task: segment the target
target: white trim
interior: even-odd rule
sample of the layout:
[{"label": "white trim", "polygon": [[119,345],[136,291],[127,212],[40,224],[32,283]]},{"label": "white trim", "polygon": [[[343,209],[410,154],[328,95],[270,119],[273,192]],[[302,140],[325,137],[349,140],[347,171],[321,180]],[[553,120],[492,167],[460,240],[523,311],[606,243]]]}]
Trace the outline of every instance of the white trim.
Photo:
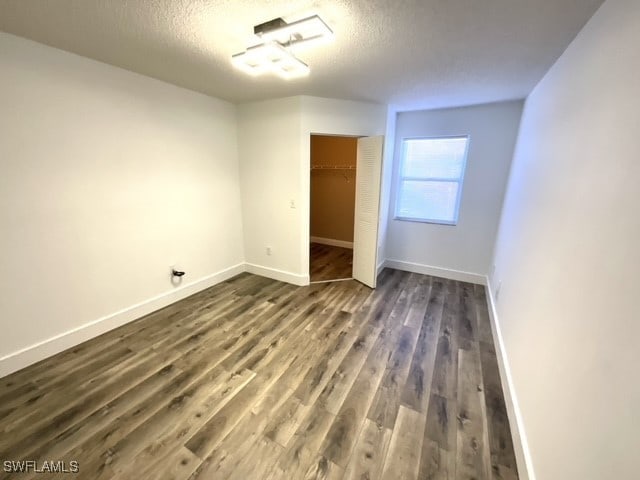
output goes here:
[{"label": "white trim", "polygon": [[47,339],[6,355],[0,358],[0,378],[65,350],[160,309],[244,272],[248,272],[277,280],[302,286],[309,284],[309,276],[296,274],[280,270],[247,263],[240,263],[230,267],[128,307]]},{"label": "white trim", "polygon": [[309,285],[310,281],[309,275],[301,275],[290,272],[272,268],[248,263],[245,263],[246,268],[245,271],[257,275],[300,286],[304,286]]},{"label": "white trim", "polygon": [[519,406],[501,331],[494,299],[492,286],[487,276],[485,280],[489,310],[490,321],[503,389],[508,416],[512,434],[519,477],[522,480],[535,480],[535,475],[531,456],[525,432],[524,423]]},{"label": "white trim", "polygon": [[47,339],[29,346],[0,358],[0,378],[67,349],[146,315],[235,276],[246,271],[245,263],[241,263],[207,276],[123,309]]},{"label": "white trim", "polygon": [[386,266],[387,268],[387,264],[386,260],[383,260],[378,264],[377,269],[377,275],[379,276],[382,271],[383,271]]},{"label": "white trim", "polygon": [[319,284],[326,283],[339,282],[350,281],[354,279],[351,277],[347,278],[343,278],[326,280],[311,281],[310,284]]},{"label": "white trim", "polygon": [[327,245],[340,247],[344,248],[353,249],[353,242],[351,242],[340,240],[320,237],[312,236],[310,238],[310,243],[315,243]]},{"label": "white trim", "polygon": [[456,270],[404,261],[389,259],[387,259],[384,265],[387,267],[410,272],[429,275],[454,280],[477,284],[484,285],[486,280],[485,276],[480,274]]}]

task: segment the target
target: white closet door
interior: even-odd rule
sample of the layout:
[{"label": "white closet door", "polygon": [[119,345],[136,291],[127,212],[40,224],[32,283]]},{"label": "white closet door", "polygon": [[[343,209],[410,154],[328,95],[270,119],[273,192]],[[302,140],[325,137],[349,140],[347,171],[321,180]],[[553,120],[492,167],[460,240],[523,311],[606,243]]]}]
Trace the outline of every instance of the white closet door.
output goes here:
[{"label": "white closet door", "polygon": [[355,214],[354,230],[353,269],[353,278],[372,288],[376,287],[377,265],[378,220],[379,215],[383,145],[383,136],[358,138],[357,153]]}]

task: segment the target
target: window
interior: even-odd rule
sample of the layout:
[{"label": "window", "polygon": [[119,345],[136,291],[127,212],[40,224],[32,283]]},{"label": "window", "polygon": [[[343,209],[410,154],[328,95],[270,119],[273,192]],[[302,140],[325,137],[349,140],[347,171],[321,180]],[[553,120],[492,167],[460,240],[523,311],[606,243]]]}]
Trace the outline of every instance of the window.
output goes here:
[{"label": "window", "polygon": [[420,138],[404,139],[400,164],[398,193],[396,201],[396,219],[452,225],[457,224],[459,207],[468,146],[469,137]]}]

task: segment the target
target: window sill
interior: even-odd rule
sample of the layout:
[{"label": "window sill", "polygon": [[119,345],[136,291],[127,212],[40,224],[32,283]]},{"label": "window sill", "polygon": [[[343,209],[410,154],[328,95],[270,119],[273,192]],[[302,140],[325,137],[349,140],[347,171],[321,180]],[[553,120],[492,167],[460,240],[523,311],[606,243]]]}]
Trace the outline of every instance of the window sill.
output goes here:
[{"label": "window sill", "polygon": [[450,221],[414,218],[403,217],[395,216],[392,220],[400,221],[418,223],[423,223],[436,225],[451,226],[457,226],[457,220],[449,222]]}]

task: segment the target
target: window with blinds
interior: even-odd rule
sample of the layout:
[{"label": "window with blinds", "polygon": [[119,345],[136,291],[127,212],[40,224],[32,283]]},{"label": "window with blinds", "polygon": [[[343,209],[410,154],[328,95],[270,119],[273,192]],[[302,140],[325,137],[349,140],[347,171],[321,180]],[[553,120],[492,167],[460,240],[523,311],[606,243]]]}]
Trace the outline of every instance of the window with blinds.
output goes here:
[{"label": "window with blinds", "polygon": [[459,137],[425,138],[403,139],[398,181],[399,181],[395,215],[395,219],[452,225],[457,224],[469,139],[468,135]]}]

